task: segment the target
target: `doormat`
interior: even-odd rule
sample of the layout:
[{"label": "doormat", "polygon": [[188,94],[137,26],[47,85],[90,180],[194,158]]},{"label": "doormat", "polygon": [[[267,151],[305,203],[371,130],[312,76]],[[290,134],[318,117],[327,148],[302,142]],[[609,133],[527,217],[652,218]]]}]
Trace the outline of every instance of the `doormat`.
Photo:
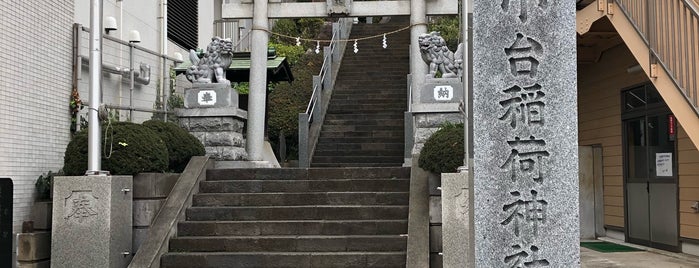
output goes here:
[{"label": "doormat", "polygon": [[627,252],[644,251],[644,250],[631,247],[604,241],[598,242],[580,242],[581,247],[583,247],[594,250],[600,252],[606,253],[621,252]]}]

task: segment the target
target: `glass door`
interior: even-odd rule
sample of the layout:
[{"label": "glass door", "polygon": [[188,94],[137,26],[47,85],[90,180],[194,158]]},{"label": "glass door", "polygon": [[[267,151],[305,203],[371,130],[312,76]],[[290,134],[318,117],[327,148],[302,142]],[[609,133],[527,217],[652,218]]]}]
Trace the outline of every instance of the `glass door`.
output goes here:
[{"label": "glass door", "polygon": [[[652,97],[657,94],[652,87],[646,86],[625,92],[624,98],[627,105],[623,115],[624,119],[623,124],[624,158],[625,170],[624,174],[626,205],[626,235],[629,242],[675,251],[678,249],[677,160],[675,140],[676,136],[676,122],[674,117],[659,97],[654,104]],[[629,109],[629,101],[636,101],[643,104],[635,109]]]}]

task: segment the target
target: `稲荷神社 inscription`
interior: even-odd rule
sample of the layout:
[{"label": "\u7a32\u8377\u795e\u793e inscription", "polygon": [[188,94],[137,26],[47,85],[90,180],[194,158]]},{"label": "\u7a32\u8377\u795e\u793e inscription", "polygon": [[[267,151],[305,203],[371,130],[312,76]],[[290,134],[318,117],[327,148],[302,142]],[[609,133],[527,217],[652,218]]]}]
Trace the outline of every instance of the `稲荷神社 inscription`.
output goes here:
[{"label": "\u7a32\u8377\u795e\u793e inscription", "polygon": [[575,17],[575,1],[535,0],[474,0],[473,46],[474,82],[474,200],[475,258],[477,267],[579,267],[578,176],[577,141],[577,109]]}]

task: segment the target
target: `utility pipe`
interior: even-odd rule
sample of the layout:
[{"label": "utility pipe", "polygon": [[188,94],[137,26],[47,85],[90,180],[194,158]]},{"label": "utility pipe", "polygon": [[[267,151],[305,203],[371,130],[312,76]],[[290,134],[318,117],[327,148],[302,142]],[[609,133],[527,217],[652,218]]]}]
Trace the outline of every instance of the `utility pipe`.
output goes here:
[{"label": "utility pipe", "polygon": [[98,108],[100,104],[101,94],[101,80],[102,58],[101,47],[102,49],[102,36],[101,32],[102,28],[103,8],[103,0],[91,0],[90,23],[90,42],[89,46],[90,52],[90,60],[89,73],[90,77],[89,84],[90,85],[89,92],[88,128],[88,169],[85,175],[105,175],[101,168],[101,148],[100,144],[101,136],[101,128],[98,115]]},{"label": "utility pipe", "polygon": [[[161,38],[161,55],[168,55],[168,40],[167,35],[168,29],[167,25],[168,19],[167,4],[168,6],[167,0],[161,0],[161,11],[162,19],[161,23],[162,27]],[[167,105],[169,90],[168,86],[166,90],[167,81],[165,80],[169,78],[169,74],[166,69],[167,64],[167,60],[165,56],[161,57],[162,63],[161,77],[160,82],[161,80],[162,99],[163,111],[167,112]],[[164,115],[164,121],[168,121],[166,112]]]}]

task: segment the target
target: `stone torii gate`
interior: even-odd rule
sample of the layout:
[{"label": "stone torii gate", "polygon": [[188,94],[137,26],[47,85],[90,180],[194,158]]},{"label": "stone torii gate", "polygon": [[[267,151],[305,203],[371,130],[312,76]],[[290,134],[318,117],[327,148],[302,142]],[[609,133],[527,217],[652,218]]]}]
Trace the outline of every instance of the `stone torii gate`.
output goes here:
[{"label": "stone torii gate", "polygon": [[250,91],[248,103],[247,151],[249,160],[256,161],[262,160],[265,107],[267,74],[266,69],[267,50],[269,39],[269,19],[316,17],[350,17],[393,16],[410,15],[411,30],[410,63],[410,71],[413,75],[411,84],[414,96],[419,95],[419,90],[424,83],[427,72],[427,67],[421,57],[421,53],[417,44],[419,35],[427,32],[426,15],[451,15],[458,14],[458,1],[452,0],[416,0],[374,1],[328,0],[324,2],[284,3],[279,0],[233,0],[222,5],[222,17],[228,19],[252,19],[250,82]]}]

